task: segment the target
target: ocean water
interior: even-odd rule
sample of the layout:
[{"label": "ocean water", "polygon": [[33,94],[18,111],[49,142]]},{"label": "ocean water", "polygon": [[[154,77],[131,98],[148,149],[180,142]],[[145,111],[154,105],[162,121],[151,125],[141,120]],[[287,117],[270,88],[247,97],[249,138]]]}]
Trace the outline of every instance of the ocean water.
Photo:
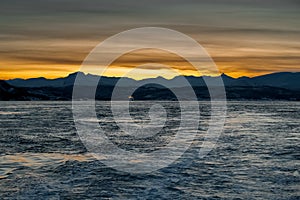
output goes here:
[{"label": "ocean water", "polygon": [[[199,102],[201,114],[198,131],[194,142],[182,156],[169,166],[150,173],[142,174],[132,174],[116,170],[105,165],[100,161],[91,156],[77,134],[73,119],[71,102],[0,102],[0,199],[300,199],[300,102],[276,102],[255,101],[251,102],[228,102],[226,121],[223,132],[219,138],[217,144],[205,158],[199,158],[197,151],[201,146],[201,142],[208,127],[208,121],[210,117],[210,102]],[[92,123],[98,123],[107,132],[107,136],[119,147],[127,151],[148,152],[164,147],[171,140],[176,130],[180,125],[180,110],[177,102],[132,102],[130,107],[131,115],[138,123],[144,123],[149,121],[148,110],[154,103],[160,103],[166,108],[167,116],[165,126],[162,131],[150,140],[133,138],[122,134],[113,120],[108,102],[97,102],[96,108],[98,119],[90,119]]]}]

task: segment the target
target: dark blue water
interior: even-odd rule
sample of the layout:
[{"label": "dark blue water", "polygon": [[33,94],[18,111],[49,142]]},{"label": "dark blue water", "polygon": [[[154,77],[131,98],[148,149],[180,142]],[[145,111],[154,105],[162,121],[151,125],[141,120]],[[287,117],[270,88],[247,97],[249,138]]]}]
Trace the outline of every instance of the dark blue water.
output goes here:
[{"label": "dark blue water", "polygon": [[[73,120],[70,102],[0,102],[0,199],[300,199],[300,129],[299,125],[300,117],[300,102],[229,102],[226,122],[223,133],[220,137],[217,146],[204,158],[199,158],[196,149],[200,147],[200,143],[195,142],[183,156],[168,167],[148,174],[131,174],[111,169],[92,157],[87,151],[77,135]],[[108,133],[116,128],[107,121],[109,110],[109,104],[104,102],[98,102],[97,107],[99,123],[105,127]],[[206,131],[210,112],[208,102],[200,102],[201,116],[199,130],[199,141],[202,133]],[[150,144],[141,142],[131,141],[127,138],[118,139],[118,145],[125,149],[147,149]],[[165,105],[172,114],[168,119],[167,125],[172,128],[178,126],[177,120],[178,104],[166,101]],[[148,102],[134,103],[132,109],[151,104]],[[139,115],[136,110],[133,115]],[[166,131],[166,135],[173,136]]]}]

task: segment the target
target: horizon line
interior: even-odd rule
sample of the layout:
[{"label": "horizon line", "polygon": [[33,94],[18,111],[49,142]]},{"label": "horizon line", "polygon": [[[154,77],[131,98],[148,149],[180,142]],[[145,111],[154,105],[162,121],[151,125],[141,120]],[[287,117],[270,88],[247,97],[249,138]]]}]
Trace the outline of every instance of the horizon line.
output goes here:
[{"label": "horizon line", "polygon": [[47,78],[42,76],[29,78],[21,78],[3,79],[0,80],[4,81],[8,81],[18,79],[26,80],[43,78],[49,80],[54,80],[62,78],[66,78],[71,75],[77,73],[82,73],[87,76],[88,75],[103,77],[112,78],[122,78],[126,77],[126,78],[138,81],[150,79],[155,79],[160,77],[166,80],[171,80],[177,77],[183,76],[184,77],[194,77],[198,78],[203,77],[219,77],[223,75],[225,75],[231,78],[235,79],[244,78],[242,77],[248,78],[252,78],[259,77],[267,75],[282,73],[300,73],[300,70],[299,72],[291,71],[285,71],[268,73],[260,75],[250,77],[248,76],[243,76],[237,77],[235,78],[225,73],[219,73],[221,74],[217,76],[209,75],[203,75],[199,76],[191,75],[179,75],[169,79],[162,76],[159,76],[147,78],[137,79],[129,77],[123,76],[103,76],[95,74],[89,73],[85,73],[81,71],[70,72],[67,76],[65,76],[54,78]]}]

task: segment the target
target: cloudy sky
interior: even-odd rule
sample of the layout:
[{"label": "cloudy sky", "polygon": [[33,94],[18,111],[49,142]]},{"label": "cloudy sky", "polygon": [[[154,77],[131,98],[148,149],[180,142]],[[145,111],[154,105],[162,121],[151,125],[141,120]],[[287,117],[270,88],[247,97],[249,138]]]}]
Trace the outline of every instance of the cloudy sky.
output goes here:
[{"label": "cloudy sky", "polygon": [[[27,0],[0,0],[0,79],[43,77],[51,78],[62,77],[79,70],[81,63],[88,54],[98,43],[115,34],[129,29],[148,26],[171,28],[186,34],[198,41],[210,54],[219,68],[220,72],[236,77],[243,76],[255,76],[268,73],[287,71],[300,71],[300,1],[296,0],[168,0],[161,1],[155,0]],[[124,70],[130,69],[138,64],[145,64],[151,60],[158,63],[167,63],[187,75],[198,75],[185,60],[165,52],[134,52],[130,55],[124,56],[114,63],[110,72],[105,75],[120,76]],[[161,75],[156,68],[145,66],[145,74]]]}]

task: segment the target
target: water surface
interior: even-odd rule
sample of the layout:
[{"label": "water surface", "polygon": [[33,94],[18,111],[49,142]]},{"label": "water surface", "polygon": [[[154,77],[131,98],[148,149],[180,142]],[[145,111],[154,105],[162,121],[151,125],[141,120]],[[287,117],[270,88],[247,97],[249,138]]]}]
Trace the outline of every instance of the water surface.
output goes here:
[{"label": "water surface", "polygon": [[[199,131],[195,142],[187,152],[178,160],[168,167],[149,174],[134,175],[112,169],[95,159],[89,154],[77,135],[73,120],[70,102],[0,102],[0,195],[2,199],[150,199],[296,199],[300,199],[300,145],[300,102],[229,102],[225,127],[216,147],[203,159],[199,158],[196,150],[201,146],[201,141],[206,130],[208,121],[210,115],[209,102],[200,102],[201,117],[199,123]],[[179,125],[180,111],[176,102],[167,102],[163,103],[169,114],[164,131],[157,135],[158,139],[148,140],[136,140],[121,134],[110,115],[109,102],[97,102],[97,109],[98,119],[93,121],[104,127],[109,137],[121,148],[132,151],[152,151],[163,146],[173,137],[173,133]],[[147,107],[151,106],[154,102],[132,102],[131,107],[131,114],[136,120],[147,121]]]}]

